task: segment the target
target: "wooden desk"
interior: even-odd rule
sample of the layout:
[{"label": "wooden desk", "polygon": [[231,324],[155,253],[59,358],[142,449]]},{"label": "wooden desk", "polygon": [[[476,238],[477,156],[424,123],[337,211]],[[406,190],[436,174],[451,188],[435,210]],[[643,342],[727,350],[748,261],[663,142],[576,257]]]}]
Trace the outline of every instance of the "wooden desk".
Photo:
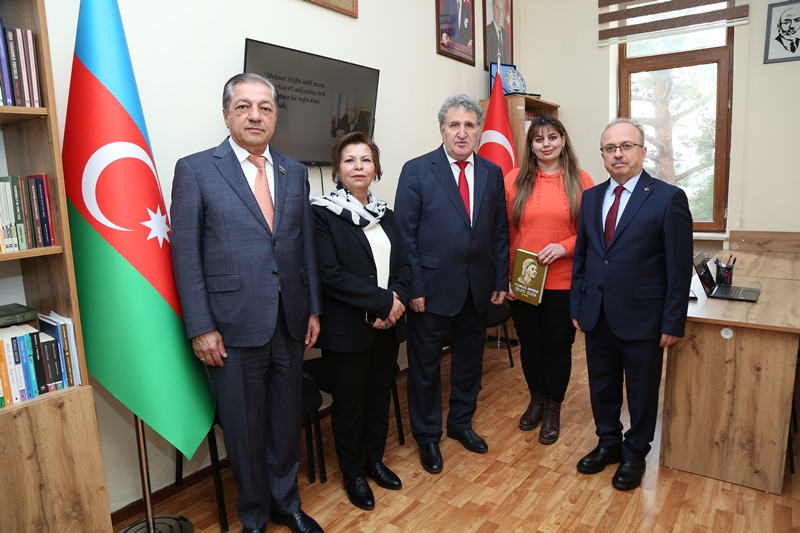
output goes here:
[{"label": "wooden desk", "polygon": [[692,287],[699,300],[690,304],[685,337],[668,349],[665,388],[660,465],[778,494],[782,491],[791,405],[800,336],[800,281],[737,275],[741,258],[737,262],[733,284],[762,288],[758,302],[750,303],[708,299],[695,275]]},{"label": "wooden desk", "polygon": [[711,260],[713,264],[713,259],[717,259],[724,264],[732,254],[736,259],[733,281],[733,285],[745,285],[738,282],[738,276],[749,277],[800,280],[800,262],[798,254],[759,251],[734,252],[730,251],[721,251]]}]

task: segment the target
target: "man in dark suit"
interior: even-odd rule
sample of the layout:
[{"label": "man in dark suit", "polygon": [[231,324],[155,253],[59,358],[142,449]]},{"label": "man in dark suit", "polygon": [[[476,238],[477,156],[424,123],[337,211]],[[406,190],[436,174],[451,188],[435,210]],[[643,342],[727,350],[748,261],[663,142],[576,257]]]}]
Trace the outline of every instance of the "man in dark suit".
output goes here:
[{"label": "man in dark suit", "polygon": [[472,11],[470,2],[467,0],[442,0],[442,10],[440,16],[440,22],[441,44],[446,45],[453,43],[457,43],[466,49],[472,49],[473,44],[472,35]]},{"label": "man in dark suit", "polygon": [[337,139],[342,136],[354,131],[358,131],[369,134],[369,124],[367,119],[361,112],[361,104],[359,99],[355,97],[347,97],[346,102],[345,113],[339,119],[336,126],[332,132],[332,136]]},{"label": "man in dark suit", "polygon": [[171,205],[173,267],[187,331],[197,357],[205,362],[215,392],[228,455],[239,485],[238,514],[246,532],[265,532],[268,519],[300,532],[322,532],[321,527],[301,510],[296,477],[301,447],[299,430],[303,351],[314,344],[319,332],[320,292],[306,167],[268,147],[279,113],[276,87],[257,74],[240,74],[227,81],[223,93],[223,117],[231,135],[217,147],[180,159],[176,165]]},{"label": "man in dark suit", "polygon": [[[571,291],[571,314],[575,327],[585,332],[587,362],[591,402],[599,442],[597,447],[577,464],[578,471],[585,474],[599,473],[609,464],[620,463],[611,484],[620,491],[638,487],[645,470],[645,460],[655,433],[664,349],[684,335],[692,268],[692,220],[685,193],[679,188],[651,177],[642,167],[646,152],[643,127],[625,117],[611,122],[601,137],[601,151],[611,179],[584,192],[574,258]],[[631,423],[623,438],[620,416],[624,380]]]},{"label": "man in dark suit", "polygon": [[503,303],[508,287],[509,241],[502,170],[498,166],[474,153],[480,134],[482,111],[477,101],[464,94],[450,97],[443,103],[438,116],[443,145],[434,151],[407,162],[400,173],[395,203],[398,227],[412,267],[412,280],[408,319],[408,399],[412,431],[420,447],[422,466],[431,473],[441,472],[444,463],[438,445],[442,432],[442,407],[440,365],[441,351],[446,339],[450,339],[452,359],[450,376],[451,390],[446,435],[460,441],[471,452],[486,453],[488,445],[471,427],[480,387],[487,315],[490,303]]},{"label": "man in dark suit", "polygon": [[498,50],[501,50],[501,63],[511,63],[511,44],[507,30],[505,28],[503,12],[504,10],[504,0],[492,0],[493,14],[491,21],[487,24],[485,33],[486,45],[486,63],[496,63],[498,58]]}]

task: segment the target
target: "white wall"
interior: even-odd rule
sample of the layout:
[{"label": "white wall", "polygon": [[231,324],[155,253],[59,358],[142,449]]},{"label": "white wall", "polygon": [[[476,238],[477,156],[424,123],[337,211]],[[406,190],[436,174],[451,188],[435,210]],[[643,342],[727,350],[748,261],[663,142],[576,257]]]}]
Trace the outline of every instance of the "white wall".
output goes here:
[{"label": "white wall", "polygon": [[[460,91],[480,98],[488,97],[488,75],[484,70],[435,54],[435,3],[428,0],[410,0],[390,6],[380,2],[360,2],[357,20],[300,0],[230,0],[223,2],[204,0],[118,0],[156,164],[168,206],[173,168],[179,157],[219,144],[227,134],[221,115],[221,93],[224,82],[242,69],[245,37],[251,38],[380,69],[375,138],[381,149],[384,179],[372,189],[392,204],[397,176],[404,161],[436,148],[440,142],[436,115],[443,99]],[[111,509],[116,510],[141,497],[132,414],[98,386],[96,398],[102,448]],[[63,135],[79,5],[79,0],[45,0],[51,49],[59,124]],[[173,481],[174,450],[152,432],[148,433],[151,482],[155,490]],[[188,473],[207,463],[205,444],[195,458],[184,467]],[[476,9],[478,50],[482,50],[481,15]],[[311,185],[318,191],[319,170],[310,168]],[[330,190],[330,168],[324,166],[325,190]],[[482,51],[477,56],[482,66]]]},{"label": "white wall", "polygon": [[[227,132],[221,119],[221,88],[225,80],[242,69],[245,36],[380,69],[375,138],[382,151],[384,179],[374,187],[378,195],[392,202],[397,176],[405,160],[435,148],[440,142],[435,115],[444,97],[462,91],[481,99],[488,96],[487,75],[480,65],[473,67],[435,54],[434,1],[410,0],[403,2],[360,2],[358,20],[297,0],[229,0],[223,3],[209,0],[119,0],[150,138],[165,193],[169,197],[172,171],[178,157],[219,144]],[[762,66],[767,0],[750,0],[751,24],[736,29],[730,195],[731,229],[800,231],[796,202],[800,188],[793,158],[799,142],[796,94],[800,73],[800,61]],[[597,183],[606,179],[598,149],[600,132],[616,112],[616,62],[614,50],[596,47],[597,11],[585,0],[515,1],[514,51],[516,65],[525,77],[530,91],[562,106],[559,112],[583,165]],[[96,400],[111,510],[115,510],[141,497],[135,440],[130,413],[104,391],[98,390]],[[79,0],[46,0],[59,122],[64,125]],[[151,482],[155,489],[171,483],[174,450],[157,436],[150,436]],[[476,2],[477,64],[482,65],[482,13]],[[185,471],[190,472],[207,463],[204,445]],[[318,182],[319,171],[311,168],[312,185]],[[327,189],[330,169],[324,168]]]}]

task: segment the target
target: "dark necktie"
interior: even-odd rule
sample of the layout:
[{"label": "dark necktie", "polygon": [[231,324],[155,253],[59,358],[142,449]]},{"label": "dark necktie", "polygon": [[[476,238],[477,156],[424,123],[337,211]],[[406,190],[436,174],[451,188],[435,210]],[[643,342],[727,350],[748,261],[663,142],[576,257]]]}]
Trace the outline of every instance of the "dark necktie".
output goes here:
[{"label": "dark necktie", "polygon": [[623,186],[619,185],[614,190],[615,198],[606,216],[604,234],[606,247],[608,247],[612,239],[614,234],[618,211],[619,211],[620,198],[624,188]]},{"label": "dark necktie", "polygon": [[470,202],[469,187],[466,176],[465,169],[469,163],[465,161],[457,161],[456,164],[460,169],[458,180],[458,189],[465,206],[468,217],[470,217]]}]

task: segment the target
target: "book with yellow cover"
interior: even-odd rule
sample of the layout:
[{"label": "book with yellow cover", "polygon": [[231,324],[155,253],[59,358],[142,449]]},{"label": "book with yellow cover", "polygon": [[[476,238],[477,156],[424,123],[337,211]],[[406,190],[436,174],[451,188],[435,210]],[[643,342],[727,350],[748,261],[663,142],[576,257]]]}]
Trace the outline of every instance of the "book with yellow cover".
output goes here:
[{"label": "book with yellow cover", "polygon": [[536,306],[541,303],[548,266],[540,264],[537,258],[537,254],[523,249],[518,248],[515,253],[515,258],[511,281],[512,290],[516,298]]}]

